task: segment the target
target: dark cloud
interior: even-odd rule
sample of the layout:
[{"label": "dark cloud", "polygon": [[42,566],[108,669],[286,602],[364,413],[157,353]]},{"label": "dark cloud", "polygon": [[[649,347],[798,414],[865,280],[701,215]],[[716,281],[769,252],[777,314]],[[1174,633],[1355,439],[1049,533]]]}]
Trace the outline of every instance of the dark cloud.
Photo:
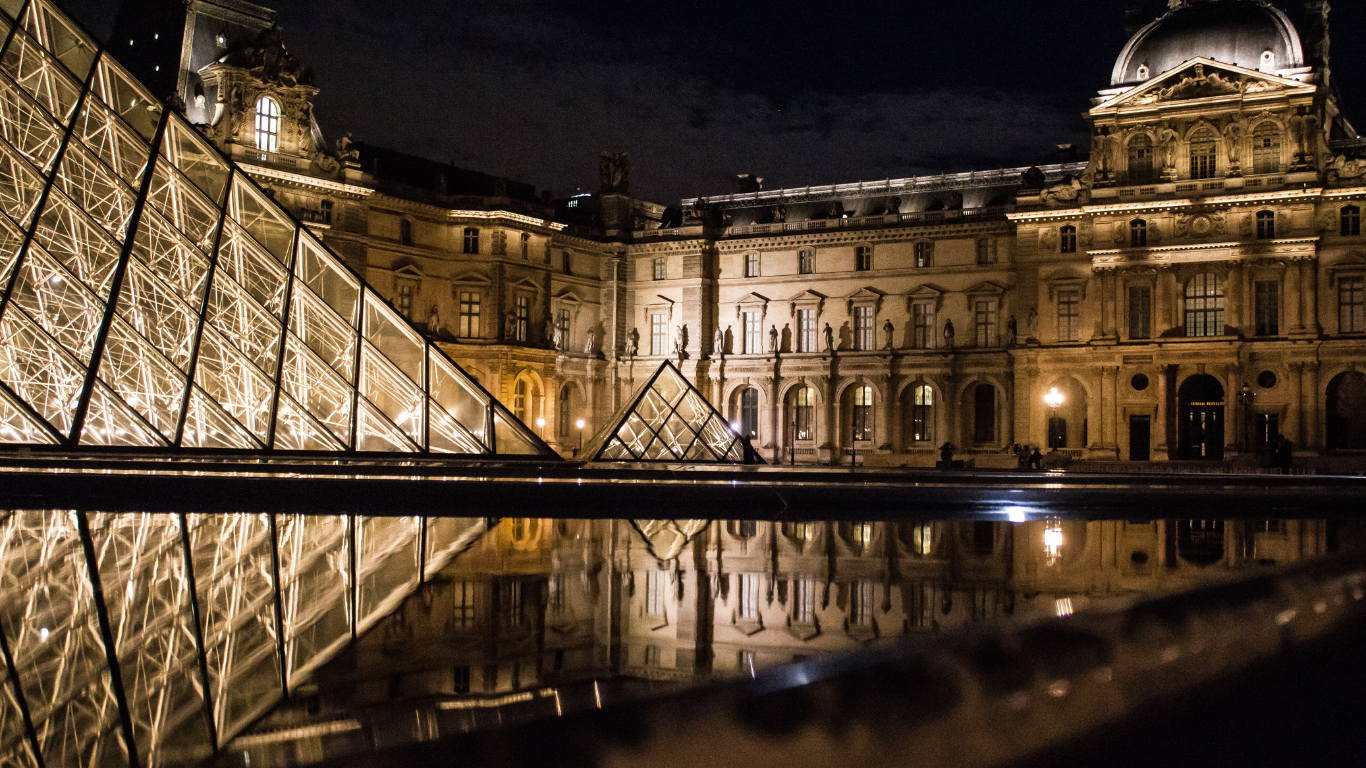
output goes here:
[{"label": "dark cloud", "polygon": [[[599,150],[629,150],[634,157],[633,193],[671,205],[684,196],[732,192],[737,172],[765,176],[767,187],[812,185],[1052,162],[1059,143],[1086,141],[1080,117],[1096,90],[1107,85],[1112,64],[1124,42],[1123,10],[1135,0],[1056,0],[1047,4],[970,0],[944,3],[868,0],[855,4],[735,0],[722,4],[649,3],[643,0],[489,0],[477,4],[438,0],[283,0],[277,4],[288,45],[319,77],[318,117],[327,136],[350,131],[367,141],[566,192],[593,187]],[[1350,115],[1366,100],[1366,46],[1351,45],[1351,32],[1366,23],[1366,8],[1344,5],[1334,10],[1335,66]],[[114,0],[71,0],[68,7],[100,33],[112,26]],[[1156,17],[1166,2],[1152,2],[1147,10]]]}]

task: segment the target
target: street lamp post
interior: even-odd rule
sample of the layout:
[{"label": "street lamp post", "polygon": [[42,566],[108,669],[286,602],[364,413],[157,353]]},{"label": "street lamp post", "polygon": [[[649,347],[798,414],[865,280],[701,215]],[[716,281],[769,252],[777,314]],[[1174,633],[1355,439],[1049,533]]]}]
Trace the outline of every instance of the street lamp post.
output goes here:
[{"label": "street lamp post", "polygon": [[544,440],[545,434],[544,436],[545,419],[541,417],[536,420],[540,439]]},{"label": "street lamp post", "polygon": [[1239,396],[1244,412],[1244,436],[1243,447],[1244,453],[1248,454],[1252,452],[1253,412],[1253,406],[1256,394],[1251,389],[1247,382],[1242,385]]},{"label": "street lamp post", "polygon": [[1050,452],[1057,449],[1057,440],[1053,429],[1054,419],[1056,419],[1059,410],[1065,402],[1065,396],[1059,391],[1057,387],[1051,387],[1049,392],[1045,394],[1043,398],[1046,405],[1050,410],[1050,417],[1048,427],[1048,437]]},{"label": "street lamp post", "polygon": [[575,458],[578,454],[582,449],[582,435],[585,424],[584,419],[578,419],[576,422],[576,426],[578,430],[578,446],[575,450]]}]

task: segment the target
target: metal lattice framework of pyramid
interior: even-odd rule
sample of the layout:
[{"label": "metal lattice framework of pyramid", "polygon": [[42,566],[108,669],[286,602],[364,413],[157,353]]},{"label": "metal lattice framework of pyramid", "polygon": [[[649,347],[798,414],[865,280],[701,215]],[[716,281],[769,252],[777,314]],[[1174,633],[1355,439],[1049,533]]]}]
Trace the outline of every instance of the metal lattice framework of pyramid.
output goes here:
[{"label": "metal lattice framework of pyramid", "polygon": [[641,385],[601,431],[586,444],[579,456],[588,461],[724,463],[762,464],[763,460],[671,362],[666,360],[655,373]]},{"label": "metal lattice framework of pyramid", "polygon": [[0,443],[77,447],[108,446],[266,451],[347,451],[559,457],[465,373],[173,110],[167,109],[49,0],[0,0],[0,313]]}]

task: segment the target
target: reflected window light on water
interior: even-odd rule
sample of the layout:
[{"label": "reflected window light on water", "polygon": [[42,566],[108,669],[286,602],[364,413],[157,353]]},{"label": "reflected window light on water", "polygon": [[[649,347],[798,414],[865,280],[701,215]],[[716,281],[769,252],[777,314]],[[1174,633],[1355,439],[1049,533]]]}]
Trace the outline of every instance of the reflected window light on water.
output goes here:
[{"label": "reflected window light on water", "polygon": [[1055,520],[1047,523],[1043,534],[1045,553],[1048,564],[1052,565],[1056,564],[1060,556],[1060,552],[1064,542],[1064,538],[1060,522]]},{"label": "reflected window light on water", "polygon": [[1071,598],[1060,598],[1055,601],[1055,608],[1057,617],[1064,617],[1072,615],[1074,610]]}]

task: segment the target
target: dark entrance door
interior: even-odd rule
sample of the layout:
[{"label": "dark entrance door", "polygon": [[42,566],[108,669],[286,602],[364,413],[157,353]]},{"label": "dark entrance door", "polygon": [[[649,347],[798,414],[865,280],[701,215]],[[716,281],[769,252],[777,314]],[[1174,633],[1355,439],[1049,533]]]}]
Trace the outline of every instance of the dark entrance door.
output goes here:
[{"label": "dark entrance door", "polygon": [[1141,461],[1145,462],[1150,460],[1151,438],[1151,422],[1149,416],[1131,416],[1129,428],[1130,443],[1129,450],[1130,461]]},{"label": "dark entrance door", "polygon": [[1222,460],[1224,444],[1224,391],[1222,385],[1212,376],[1201,374],[1188,378],[1182,385],[1178,393],[1181,458],[1192,460]]}]

